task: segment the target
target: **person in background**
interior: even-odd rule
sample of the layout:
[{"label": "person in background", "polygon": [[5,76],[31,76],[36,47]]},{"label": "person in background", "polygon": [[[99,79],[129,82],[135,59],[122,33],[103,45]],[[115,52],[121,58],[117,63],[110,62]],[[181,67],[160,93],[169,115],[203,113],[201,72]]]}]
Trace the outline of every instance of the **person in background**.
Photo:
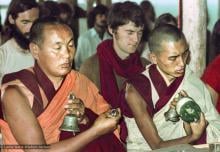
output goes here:
[{"label": "person in background", "polygon": [[[135,76],[127,81],[127,85],[121,91],[119,101],[125,104],[121,107],[128,128],[127,149],[129,151],[144,151],[182,144],[203,144],[217,141],[220,137],[220,118],[218,113],[212,103],[210,95],[205,85],[189,68],[187,64],[187,59],[189,56],[189,47],[182,31],[175,26],[168,24],[164,24],[156,27],[152,32],[149,38],[149,46],[151,53],[153,64],[147,66],[145,70],[140,74]],[[198,104],[202,112],[198,114],[198,119],[188,123],[182,119],[176,122],[172,122],[167,120],[164,114],[169,110],[171,105],[175,107],[178,101],[176,98],[180,93],[183,96],[189,96]],[[192,114],[199,111],[191,110]]]},{"label": "person in background", "polygon": [[87,16],[89,30],[79,36],[77,46],[77,50],[75,60],[75,69],[79,70],[80,67],[83,62],[89,57],[96,53],[96,49],[99,43],[107,39],[111,39],[111,36],[108,34],[107,29],[107,19],[108,8],[105,6],[100,4],[95,7],[88,13],[88,18]]},{"label": "person in background", "polygon": [[[124,2],[114,3],[110,9],[107,20],[108,24],[108,29],[113,38],[113,39],[103,41],[98,45],[96,54],[90,57],[82,64],[80,68],[80,72],[84,74],[91,80],[96,84],[100,91],[103,96],[113,108],[120,106],[121,102],[117,102],[117,98],[120,90],[123,86],[123,82],[130,77],[143,71],[145,66],[145,65],[149,63],[146,59],[141,58],[137,48],[139,44],[143,33],[144,23],[144,15],[142,10],[138,4],[134,2],[126,1]],[[125,125],[122,120],[121,127],[122,125],[121,133],[121,137],[124,142],[127,135]]]},{"label": "person in background", "polygon": [[71,23],[72,25],[71,20],[72,22],[71,18],[72,19],[74,15],[74,11],[72,9],[69,5],[69,4],[62,2],[63,3],[59,3],[59,17],[63,22],[68,24],[71,28],[72,30]]},{"label": "person in background", "polygon": [[[64,152],[80,151],[84,152],[113,152],[117,151],[121,152],[125,152],[123,145],[117,137],[112,133],[116,128],[121,115],[119,109],[113,113],[107,103],[99,93],[95,85],[87,78],[78,72],[71,69],[75,52],[75,48],[73,38],[74,36],[70,27],[62,22],[54,18],[43,18],[35,21],[31,29],[30,36],[30,50],[35,60],[34,66],[17,72],[8,74],[4,76],[1,91],[1,101],[3,112],[1,116],[0,123],[3,139],[3,145],[15,145],[19,148],[24,148],[23,151],[28,152],[47,152],[51,151]],[[64,108],[73,109],[68,112],[77,116],[80,130],[80,133],[66,132],[61,132],[59,129],[68,111]],[[15,151],[9,147],[2,151]]]},{"label": "person in background", "polygon": [[220,91],[220,84],[219,86],[220,74],[219,69],[220,63],[220,55],[219,55],[210,63],[209,63],[204,72],[201,78],[201,79],[206,85],[211,95],[213,104],[214,104],[218,112],[220,113],[220,95],[219,97]]},{"label": "person in background", "polygon": [[163,24],[169,24],[173,25],[177,27],[177,20],[172,14],[168,13],[163,13],[165,14],[161,14],[156,20],[155,23],[155,27],[159,26]]},{"label": "person in background", "polygon": [[[217,20],[214,26],[211,36],[210,40],[209,44],[210,42],[210,46],[209,49],[211,49],[207,51],[207,65],[213,61],[220,53],[220,43],[219,45],[220,37],[220,19],[218,20]],[[207,38],[208,40],[208,37]]]},{"label": "person in background", "polygon": [[218,112],[220,112],[220,100],[219,96],[220,92],[219,86],[220,88],[219,82],[220,78],[219,73],[220,57],[220,43],[219,45],[220,37],[220,18],[216,23],[213,30],[211,38],[211,44],[210,48],[211,48],[208,53],[207,57],[209,60],[209,62],[201,78],[201,79],[206,85],[212,97],[213,104],[215,105]]},{"label": "person in background", "polygon": [[155,17],[156,19],[156,14],[153,6],[151,2],[147,0],[143,0],[140,4],[140,6],[142,9],[144,13],[145,24],[144,25],[143,35],[141,41],[139,45],[138,49],[139,53],[140,51],[141,57],[148,59],[146,60],[150,60],[149,56],[149,52],[148,39],[150,33],[154,27]]},{"label": "person in background", "polygon": [[55,1],[44,1],[39,3],[40,9],[40,18],[49,17],[58,17],[59,19],[60,14],[59,3]]},{"label": "person in background", "polygon": [[3,76],[8,73],[15,72],[28,67],[33,66],[34,62],[34,59],[31,54],[28,48],[29,42],[29,35],[30,29],[33,23],[39,16],[39,10],[38,3],[34,0],[12,0],[9,6],[7,13],[5,22],[3,28],[2,34],[2,38],[4,42],[0,47],[0,83],[1,81]]}]

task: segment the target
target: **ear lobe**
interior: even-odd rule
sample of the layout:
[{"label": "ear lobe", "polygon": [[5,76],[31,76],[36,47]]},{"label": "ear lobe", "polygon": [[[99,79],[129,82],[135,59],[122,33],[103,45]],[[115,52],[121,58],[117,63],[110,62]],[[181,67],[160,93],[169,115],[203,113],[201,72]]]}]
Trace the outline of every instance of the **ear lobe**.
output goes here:
[{"label": "ear lobe", "polygon": [[113,29],[108,26],[108,30],[111,35],[113,35]]},{"label": "ear lobe", "polygon": [[30,51],[33,57],[37,60],[39,59],[38,55],[39,51],[39,48],[37,44],[31,42],[29,45]]},{"label": "ear lobe", "polygon": [[8,18],[10,24],[15,24],[15,20],[13,19],[12,15],[9,15]]}]

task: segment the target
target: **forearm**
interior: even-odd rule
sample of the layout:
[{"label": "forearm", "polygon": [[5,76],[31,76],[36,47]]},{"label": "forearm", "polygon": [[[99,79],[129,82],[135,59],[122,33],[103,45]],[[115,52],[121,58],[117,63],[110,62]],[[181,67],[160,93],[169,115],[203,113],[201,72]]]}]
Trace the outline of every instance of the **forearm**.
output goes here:
[{"label": "forearm", "polygon": [[161,148],[175,145],[180,144],[185,144],[192,143],[197,140],[197,137],[196,137],[192,135],[185,136],[177,139],[170,140],[164,141],[159,135],[155,126],[147,123],[142,123],[144,122],[148,122],[145,120],[143,120],[147,118],[143,118],[139,120],[136,120],[138,126],[142,134],[146,141],[152,149],[157,149]]},{"label": "forearm", "polygon": [[159,143],[158,147],[161,148],[175,145],[182,144],[190,144],[196,141],[197,139],[191,135],[187,135],[189,136],[186,136],[179,138],[171,140],[163,141]]},{"label": "forearm", "polygon": [[89,143],[94,140],[98,138],[99,136],[94,128],[95,127],[91,127],[91,128],[83,132],[76,136],[60,142],[53,144],[50,145],[50,149],[48,149],[48,152],[71,152],[69,151],[74,152],[80,151],[83,148]]}]

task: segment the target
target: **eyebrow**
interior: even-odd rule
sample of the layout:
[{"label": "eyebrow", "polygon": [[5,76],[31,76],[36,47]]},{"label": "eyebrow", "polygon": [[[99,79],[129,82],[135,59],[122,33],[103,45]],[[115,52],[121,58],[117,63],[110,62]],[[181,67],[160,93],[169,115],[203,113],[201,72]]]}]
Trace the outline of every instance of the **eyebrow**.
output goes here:
[{"label": "eyebrow", "polygon": [[[174,55],[172,56],[167,57],[170,58],[175,58],[179,56],[182,56],[180,55]],[[189,51],[189,47],[186,49],[185,50],[182,54],[183,54]]]},{"label": "eyebrow", "polygon": [[[73,37],[66,43],[68,44],[72,41],[73,41],[75,45],[74,38]],[[56,42],[56,44],[62,44],[62,42]]]}]

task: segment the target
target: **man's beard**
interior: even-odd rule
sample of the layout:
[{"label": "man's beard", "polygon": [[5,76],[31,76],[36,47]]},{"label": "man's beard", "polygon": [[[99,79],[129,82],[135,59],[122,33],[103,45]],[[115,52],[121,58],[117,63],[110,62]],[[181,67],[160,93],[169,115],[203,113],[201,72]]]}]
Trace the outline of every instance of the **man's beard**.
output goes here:
[{"label": "man's beard", "polygon": [[105,29],[106,27],[107,29],[107,22],[106,21],[102,21],[100,24],[96,24],[97,27]]},{"label": "man's beard", "polygon": [[23,33],[25,34],[21,33],[21,32],[18,28],[14,27],[15,29],[13,33],[13,37],[14,37],[17,43],[21,48],[27,50],[25,49],[29,49],[29,42],[30,42],[28,38],[29,37],[29,33]]}]

